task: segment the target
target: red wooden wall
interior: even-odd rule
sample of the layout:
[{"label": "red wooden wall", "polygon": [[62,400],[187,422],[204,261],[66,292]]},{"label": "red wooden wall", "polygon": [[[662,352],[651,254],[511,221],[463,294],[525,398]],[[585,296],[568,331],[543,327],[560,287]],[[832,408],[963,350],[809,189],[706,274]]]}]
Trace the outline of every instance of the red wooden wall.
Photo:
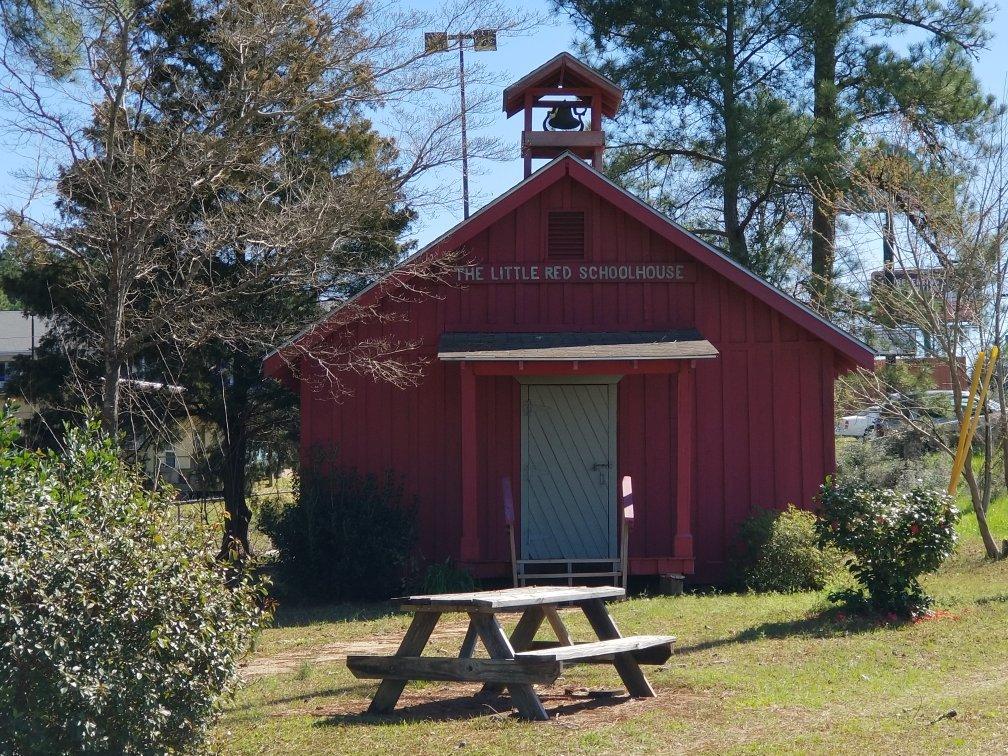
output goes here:
[{"label": "red wooden wall", "polygon": [[[657,330],[695,327],[720,350],[720,358],[696,363],[693,530],[698,580],[717,579],[738,524],[754,506],[808,505],[826,473],[833,469],[833,349],[700,263],[695,283],[620,283],[476,284],[465,288],[441,287],[437,296],[404,303],[386,300],[385,307],[404,316],[403,322],[358,326],[349,338],[391,335],[424,343],[419,353],[429,359],[420,386],[404,390],[353,376],[343,376],[351,395],[338,399],[317,390],[309,367],[301,383],[302,451],[318,445],[335,447],[343,464],[367,471],[395,470],[405,476],[407,492],[415,496],[420,513],[422,557],[432,560],[459,555],[460,529],[459,366],[436,361],[437,338],[445,331]],[[633,557],[671,557],[675,523],[676,375],[628,375],[619,382],[618,473],[633,475],[637,517],[629,549]],[[472,260],[486,263],[543,262],[546,214],[554,209],[584,209],[589,227],[586,262],[673,262],[692,258],[571,178],[563,178],[478,235],[466,248]],[[508,549],[498,487],[502,474],[520,480],[519,383],[511,377],[478,377],[479,540],[483,559],[505,574]]]}]

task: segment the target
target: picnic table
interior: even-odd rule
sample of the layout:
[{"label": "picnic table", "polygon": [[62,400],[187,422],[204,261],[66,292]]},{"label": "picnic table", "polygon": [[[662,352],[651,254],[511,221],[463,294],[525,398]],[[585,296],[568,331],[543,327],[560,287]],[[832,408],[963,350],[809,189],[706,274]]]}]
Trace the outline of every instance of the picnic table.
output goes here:
[{"label": "picnic table", "polygon": [[[395,656],[348,656],[347,665],[356,678],[382,680],[367,713],[380,714],[391,713],[408,681],[423,680],[484,683],[482,693],[499,693],[506,687],[519,714],[530,720],[548,720],[548,716],[532,685],[553,683],[568,665],[586,663],[608,663],[614,666],[631,697],[652,697],[656,694],[641,670],[640,664],[663,664],[670,656],[675,637],[651,635],[622,637],[604,602],[625,597],[625,589],[617,587],[538,586],[497,590],[404,597],[396,600],[400,608],[415,614]],[[458,657],[425,657],[421,655],[441,615],[448,613],[467,613],[470,621]],[[580,607],[599,640],[574,644],[557,609],[565,604]],[[519,620],[509,638],[499,621],[498,614],[522,612]],[[550,624],[557,641],[535,642],[534,637],[545,620]],[[477,639],[481,640],[490,658],[473,658]]]}]

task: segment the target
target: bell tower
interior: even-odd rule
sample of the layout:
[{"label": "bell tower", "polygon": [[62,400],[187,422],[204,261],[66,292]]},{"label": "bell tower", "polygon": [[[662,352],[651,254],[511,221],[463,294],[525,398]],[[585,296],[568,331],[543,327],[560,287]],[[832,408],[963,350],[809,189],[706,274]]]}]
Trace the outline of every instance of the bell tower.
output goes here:
[{"label": "bell tower", "polygon": [[506,88],[503,97],[504,110],[508,118],[519,112],[525,113],[521,149],[524,162],[524,176],[531,176],[533,159],[552,159],[568,151],[591,163],[596,170],[601,170],[605,144],[605,134],[602,128],[602,117],[614,118],[622,99],[622,90],[612,82],[565,51]]}]

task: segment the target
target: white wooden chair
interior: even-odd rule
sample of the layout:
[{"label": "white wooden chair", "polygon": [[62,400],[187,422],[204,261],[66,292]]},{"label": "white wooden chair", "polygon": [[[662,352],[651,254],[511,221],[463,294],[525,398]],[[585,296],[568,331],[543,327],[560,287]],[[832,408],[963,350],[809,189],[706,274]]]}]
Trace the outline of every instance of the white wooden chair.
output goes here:
[{"label": "white wooden chair", "polygon": [[[511,479],[504,475],[501,484],[503,510],[509,537],[513,585],[517,587],[523,587],[536,580],[565,580],[568,585],[573,585],[575,580],[590,578],[611,578],[614,584],[626,588],[629,572],[629,531],[634,519],[634,508],[631,476],[624,476],[621,488],[620,519],[620,553],[618,559],[564,559],[532,560],[518,559],[515,532],[515,512]],[[588,571],[578,570],[579,566],[588,567]],[[600,569],[599,565],[609,565],[609,569]]]}]

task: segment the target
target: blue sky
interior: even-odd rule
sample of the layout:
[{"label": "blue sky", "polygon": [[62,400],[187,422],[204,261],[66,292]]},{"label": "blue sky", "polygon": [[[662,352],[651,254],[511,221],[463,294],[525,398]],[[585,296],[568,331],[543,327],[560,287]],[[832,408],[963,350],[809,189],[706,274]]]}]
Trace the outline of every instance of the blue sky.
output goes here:
[{"label": "blue sky", "polygon": [[[486,53],[470,53],[468,59],[483,66],[506,83],[514,81],[561,51],[572,51],[576,45],[577,30],[565,17],[552,11],[549,3],[528,0],[523,6],[531,11],[548,15],[555,24],[542,26],[525,36],[500,40],[498,51]],[[984,87],[991,93],[1000,97],[1005,93],[1008,61],[1005,51],[1008,44],[1008,8],[997,7],[995,20],[991,27],[994,37],[988,50],[982,53],[977,64],[977,70]],[[489,164],[478,164],[471,167],[472,210],[477,209],[517,183],[522,177],[522,162],[516,157],[512,160]],[[3,193],[3,205],[17,205],[24,194],[24,183],[12,175],[13,171],[24,170],[33,164],[31,150],[21,146],[15,133],[0,133],[0,189]],[[463,218],[460,200],[443,208],[427,208],[413,230],[414,235],[423,244],[452,227]],[[473,135],[494,136],[516,146],[520,139],[521,117],[507,119],[498,109],[487,127]],[[460,171],[447,169],[437,179],[447,184],[460,186]],[[410,5],[419,9],[431,9],[437,6],[436,0],[421,0]]]},{"label": "blue sky", "polygon": [[[497,52],[472,54],[487,69],[498,73],[510,83],[562,51],[574,51],[579,32],[563,14],[551,13],[555,26],[545,26],[526,36],[501,40]],[[982,52],[976,65],[978,75],[985,89],[1000,99],[1004,96],[1008,80],[1008,8],[997,6],[991,30],[994,36],[987,50]],[[476,166],[477,175],[470,178],[471,194],[476,195],[470,211],[477,209],[508,189],[523,178],[521,160],[515,160]],[[427,212],[413,232],[421,243],[429,241],[452,227],[462,219],[461,198],[456,205],[437,212]],[[499,112],[492,127],[477,133],[496,136],[516,146],[520,141],[521,119],[519,115],[507,120],[503,112]],[[550,4],[541,2],[529,2],[524,5],[530,10],[550,13]],[[443,175],[444,180],[460,181],[460,171]],[[434,2],[424,2],[418,7],[434,7]]]}]

